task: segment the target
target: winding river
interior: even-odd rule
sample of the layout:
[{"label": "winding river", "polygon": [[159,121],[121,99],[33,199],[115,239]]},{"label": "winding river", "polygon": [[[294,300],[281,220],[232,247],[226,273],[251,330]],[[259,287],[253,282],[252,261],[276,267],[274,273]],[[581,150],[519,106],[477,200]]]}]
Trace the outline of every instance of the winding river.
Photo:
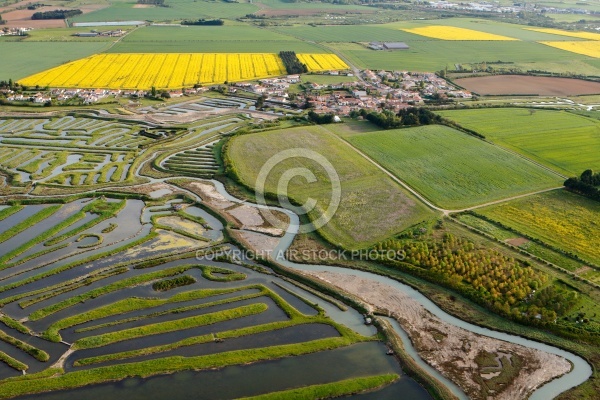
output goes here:
[{"label": "winding river", "polygon": [[[248,203],[249,205],[260,208],[268,208],[282,212],[290,217],[290,226],[274,250],[273,257],[278,263],[288,268],[303,271],[324,271],[348,275],[352,275],[383,283],[393,287],[421,304],[426,309],[443,321],[474,333],[554,354],[563,357],[572,363],[572,371],[536,389],[528,399],[532,400],[545,400],[553,398],[566,391],[585,382],[592,375],[592,368],[584,359],[576,355],[556,347],[514,335],[485,328],[466,322],[447,313],[441,309],[424,295],[413,288],[390,278],[363,271],[321,265],[299,264],[288,261],[285,256],[285,252],[289,247],[298,231],[300,222],[298,215],[286,209]],[[465,394],[456,386],[443,377],[420,358],[415,350],[410,353],[418,364],[441,381],[446,383],[449,389],[460,398],[465,398]],[[221,182],[212,181],[218,192],[228,200],[237,203],[247,203],[230,195]],[[406,348],[410,350],[412,346],[406,334],[398,324],[392,324],[402,339]]]}]

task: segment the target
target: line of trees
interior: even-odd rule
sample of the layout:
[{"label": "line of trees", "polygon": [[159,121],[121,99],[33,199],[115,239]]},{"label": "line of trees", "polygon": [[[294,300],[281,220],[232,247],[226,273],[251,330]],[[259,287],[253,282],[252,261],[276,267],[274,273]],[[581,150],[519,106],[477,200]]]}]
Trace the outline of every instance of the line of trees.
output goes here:
[{"label": "line of trees", "polygon": [[580,177],[573,177],[566,180],[564,184],[570,191],[580,194],[596,201],[600,201],[600,173],[595,173],[590,168],[582,173]]},{"label": "line of trees", "polygon": [[137,0],[137,4],[155,5],[158,6],[165,6],[165,1],[163,0]]},{"label": "line of trees", "polygon": [[379,112],[373,111],[369,112],[363,109],[351,112],[350,116],[354,118],[360,115],[364,118],[382,128],[387,129],[392,129],[407,126],[425,125],[442,123],[442,118],[438,115],[424,108],[418,107],[401,109],[400,112],[395,115],[392,111],[386,110]]},{"label": "line of trees", "polygon": [[313,111],[309,111],[308,116],[309,120],[317,124],[329,124],[334,122],[334,118],[335,118],[333,114],[318,114]]},{"label": "line of trees", "polygon": [[200,19],[196,21],[193,21],[185,20],[180,23],[183,25],[206,26],[220,26],[224,25],[224,21],[220,19],[210,20]]},{"label": "line of trees", "polygon": [[308,72],[308,67],[300,61],[294,51],[281,51],[279,54],[286,68],[288,74],[299,74]]},{"label": "line of trees", "polygon": [[58,19],[64,19],[78,15],[82,14],[82,11],[78,9],[72,10],[55,10],[51,11],[37,12],[32,15],[32,20],[37,20]]}]

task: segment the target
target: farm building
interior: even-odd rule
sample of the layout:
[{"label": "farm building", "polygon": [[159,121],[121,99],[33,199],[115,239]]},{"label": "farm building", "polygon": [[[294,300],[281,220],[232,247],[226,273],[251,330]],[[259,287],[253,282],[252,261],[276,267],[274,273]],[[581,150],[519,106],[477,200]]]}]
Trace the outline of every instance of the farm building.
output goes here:
[{"label": "farm building", "polygon": [[406,43],[402,42],[384,42],[383,44],[383,48],[389,50],[405,50],[409,49],[409,47]]}]

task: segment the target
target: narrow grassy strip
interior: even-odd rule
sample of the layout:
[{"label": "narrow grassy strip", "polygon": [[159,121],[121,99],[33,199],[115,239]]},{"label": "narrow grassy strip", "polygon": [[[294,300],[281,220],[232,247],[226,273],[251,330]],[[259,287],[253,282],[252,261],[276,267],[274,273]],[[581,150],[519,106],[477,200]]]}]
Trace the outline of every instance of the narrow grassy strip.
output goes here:
[{"label": "narrow grassy strip", "polygon": [[29,367],[25,364],[19,361],[5,353],[0,351],[0,361],[3,362],[13,369],[20,371],[26,371]]},{"label": "narrow grassy strip", "polygon": [[308,318],[298,318],[294,320],[284,321],[280,321],[222,332],[215,334],[210,334],[187,338],[180,341],[163,345],[116,353],[107,354],[78,360],[73,364],[76,366],[82,366],[96,364],[110,361],[127,359],[165,352],[177,349],[183,347],[212,342],[217,338],[222,339],[231,339],[266,332],[284,329],[290,327],[306,324],[318,323],[331,325],[337,327],[331,321],[320,317],[316,319],[307,317]]},{"label": "narrow grassy strip", "polygon": [[0,330],[0,340],[13,346],[25,352],[33,357],[39,361],[44,362],[48,361],[50,357],[49,357],[48,353],[20,340],[13,337]]},{"label": "narrow grassy strip", "polygon": [[62,339],[59,333],[60,330],[85,323],[94,320],[138,310],[155,307],[170,303],[180,302],[200,299],[252,288],[261,288],[258,286],[248,286],[246,287],[224,289],[203,289],[180,293],[168,299],[155,299],[133,298],[124,299],[90,311],[81,314],[77,314],[58,321],[49,326],[42,336],[47,339],[54,342],[60,342]]},{"label": "narrow grassy strip", "polygon": [[325,301],[334,305],[342,311],[347,311],[348,307],[344,304],[333,298],[315,290],[310,287],[300,283],[288,278],[282,278],[287,282],[320,298]]},{"label": "narrow grassy strip", "polygon": [[16,205],[0,210],[0,221],[1,221],[18,212],[19,211],[20,211],[25,207],[22,205]]},{"label": "narrow grassy strip", "polygon": [[45,249],[35,253],[22,258],[16,261],[11,262],[8,266],[8,268],[12,268],[16,266],[20,265],[31,260],[42,256],[46,254],[54,252],[69,246],[70,243],[64,243],[64,244],[57,246]]},{"label": "narrow grassy strip", "polygon": [[156,282],[152,285],[153,290],[161,292],[166,291],[196,283],[196,279],[194,277],[187,275],[183,275],[178,277],[164,280]]},{"label": "narrow grassy strip", "polygon": [[88,233],[90,234],[83,234],[74,242],[79,242],[86,238],[94,238],[97,240],[96,241],[89,244],[83,245],[79,245],[78,248],[83,249],[98,246],[103,243],[104,237],[98,234],[92,233]]},{"label": "narrow grassy strip", "polygon": [[60,374],[64,374],[64,370],[61,368],[49,368],[37,373],[16,376],[3,379],[2,382],[17,382],[30,381],[38,379],[51,377],[56,376]]},{"label": "narrow grassy strip", "polygon": [[6,315],[2,314],[0,316],[0,322],[9,328],[14,329],[21,333],[26,334],[31,334],[31,333],[30,329],[18,321]]},{"label": "narrow grassy strip", "polygon": [[113,283],[64,300],[60,302],[38,310],[30,314],[29,319],[35,321],[48,316],[54,313],[90,299],[95,298],[122,289],[153,281],[159,279],[178,275],[195,266],[191,265],[183,265],[132,277],[121,280]]},{"label": "narrow grassy strip", "polygon": [[[20,300],[24,298],[30,297],[55,291],[74,285],[76,285],[80,282],[87,279],[95,274],[104,273],[116,268],[114,267],[107,267],[102,269],[101,269],[82,276],[77,277],[51,286],[41,288],[34,291],[26,292],[16,295],[8,297],[4,299],[0,300],[0,308],[10,303]],[[115,267],[118,268],[123,268],[121,267]]]},{"label": "narrow grassy strip", "polygon": [[268,293],[262,291],[260,292],[254,293],[216,301],[207,303],[175,308],[159,312],[152,313],[118,320],[83,328],[76,330],[77,333],[86,332],[103,328],[141,320],[177,313],[181,313],[210,307],[242,301],[263,296]]},{"label": "narrow grassy strip", "polygon": [[263,303],[256,303],[231,309],[185,318],[142,326],[85,338],[76,341],[72,348],[77,349],[96,348],[131,339],[152,335],[177,331],[199,326],[211,325],[216,323],[258,314],[265,312],[269,307]]},{"label": "narrow grassy strip", "polygon": [[125,200],[113,203],[111,202],[104,202],[100,200],[94,200],[93,202],[85,206],[81,211],[85,213],[89,212],[98,215],[98,217],[76,228],[46,242],[45,245],[50,246],[57,244],[66,239],[76,235],[106,220],[115,216],[127,205]]},{"label": "narrow grassy strip", "polygon": [[0,385],[0,398],[6,398],[55,390],[66,390],[104,382],[120,380],[130,377],[140,377],[144,378],[159,374],[170,373],[187,370],[202,370],[220,368],[231,365],[238,365],[288,357],[298,356],[347,346],[366,339],[356,335],[322,339],[297,344],[284,345],[227,352],[203,356],[191,357],[176,356],[78,371],[73,372],[58,376],[33,380],[24,385],[20,382],[10,381],[3,381]]},{"label": "narrow grassy strip", "polygon": [[0,234],[0,243],[4,242],[9,239],[15,236],[28,228],[40,222],[49,217],[59,210],[63,206],[59,205],[53,205],[43,209],[37,213],[29,217]]},{"label": "narrow grassy strip", "polygon": [[336,382],[309,386],[281,391],[255,396],[243,398],[239,400],[301,400],[310,399],[319,400],[351,395],[374,390],[390,384],[398,379],[400,375],[394,374],[380,375],[348,379]]},{"label": "narrow grassy strip", "polygon": [[56,290],[48,291],[42,295],[19,303],[19,306],[23,309],[30,306],[62,294],[66,293],[91,284],[98,281],[117,275],[122,274],[128,271],[127,267],[120,267],[116,268],[99,270],[89,274],[83,279],[81,279],[69,285],[66,285]]},{"label": "narrow grassy strip", "polygon": [[[210,266],[201,266],[202,272],[202,276],[207,279],[212,281],[223,282],[227,282],[243,280],[246,278],[246,274],[222,268]],[[216,274],[224,275],[223,276],[215,275]]]},{"label": "narrow grassy strip", "polygon": [[272,281],[272,283],[281,289],[293,296],[297,298],[309,306],[315,308],[318,304],[312,302],[299,294],[277,282]]},{"label": "narrow grassy strip", "polygon": [[[125,245],[103,253],[99,253],[81,260],[76,261],[40,274],[6,285],[0,287],[0,293],[38,281],[47,277],[52,276],[99,259],[119,253],[127,249],[145,243],[159,235],[155,232],[151,232],[150,234]],[[27,293],[22,297],[26,297],[32,293]]]}]

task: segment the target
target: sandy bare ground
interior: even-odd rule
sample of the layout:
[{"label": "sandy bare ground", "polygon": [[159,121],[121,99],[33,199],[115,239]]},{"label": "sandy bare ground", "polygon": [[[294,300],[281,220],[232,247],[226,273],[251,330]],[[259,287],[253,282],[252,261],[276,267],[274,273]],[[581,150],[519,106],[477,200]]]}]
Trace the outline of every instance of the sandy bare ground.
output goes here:
[{"label": "sandy bare ground", "polygon": [[529,243],[529,240],[525,238],[515,238],[513,239],[507,239],[505,242],[514,246],[518,247],[523,245]]},{"label": "sandy bare ground", "polygon": [[275,218],[279,222],[276,226],[270,223],[268,219],[263,215],[263,211],[250,205],[242,205],[230,201],[216,191],[213,184],[195,181],[186,185],[186,188],[200,196],[203,201],[210,207],[217,210],[238,229],[250,230],[267,234],[273,236],[282,236],[286,230],[289,220],[286,215],[275,211],[271,213],[271,219]]},{"label": "sandy bare ground", "polygon": [[32,20],[31,18],[34,13],[38,12],[51,11],[64,8],[52,6],[53,7],[41,7],[35,10],[17,10],[2,14],[2,18],[8,22],[2,26],[11,27],[20,27],[43,28],[59,28],[66,27],[65,21],[61,19],[37,20]]},{"label": "sandy bare ground", "polygon": [[512,75],[496,75],[494,76],[487,76],[456,79],[455,82],[466,89],[482,95],[523,95],[527,94],[551,96],[566,96],[575,95],[596,94],[600,93],[600,83],[570,78],[532,76]]},{"label": "sandy bare ground", "polygon": [[19,7],[26,7],[26,6],[35,2],[34,0],[24,0],[19,2],[2,7],[0,7],[0,13],[4,13],[8,11],[14,10]]},{"label": "sandy bare ground", "polygon": [[395,318],[407,332],[419,354],[424,360],[458,385],[471,399],[489,399],[483,393],[483,388],[475,379],[492,379],[494,375],[480,373],[475,358],[482,351],[496,354],[498,358],[515,356],[523,360],[523,366],[514,380],[498,393],[490,393],[493,400],[508,399],[525,399],[536,388],[549,381],[570,371],[572,365],[566,360],[558,356],[484,336],[479,335],[444,322],[429,312],[417,302],[391,286],[355,276],[325,272],[309,272],[308,274],[318,278],[362,300],[374,311],[382,312]]}]

